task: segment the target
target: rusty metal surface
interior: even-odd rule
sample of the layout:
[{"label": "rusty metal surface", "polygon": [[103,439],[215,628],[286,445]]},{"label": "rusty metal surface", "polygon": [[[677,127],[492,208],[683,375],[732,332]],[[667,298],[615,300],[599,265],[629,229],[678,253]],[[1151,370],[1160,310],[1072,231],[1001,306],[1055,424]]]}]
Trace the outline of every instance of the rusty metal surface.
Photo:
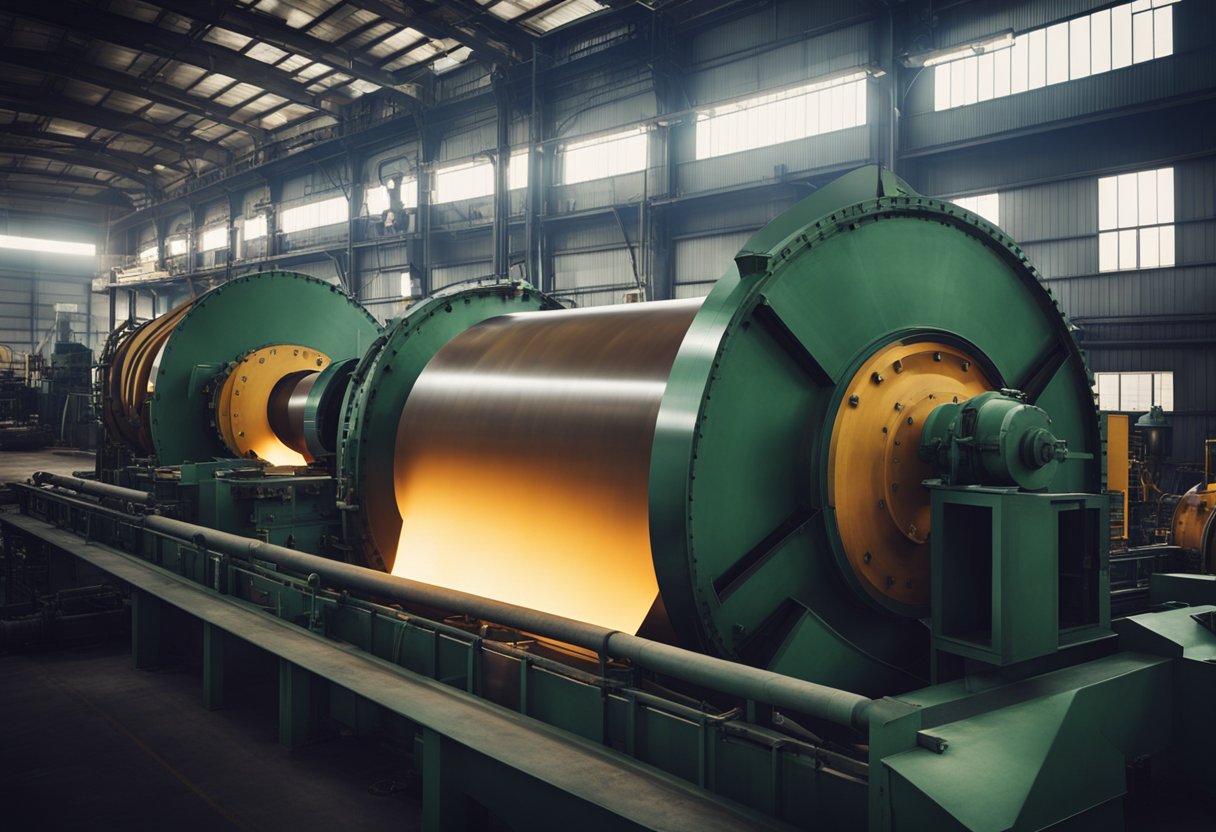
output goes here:
[{"label": "rusty metal surface", "polygon": [[393,573],[629,632],[636,632],[657,598],[657,585],[650,551],[647,488],[655,421],[675,355],[701,302],[695,300],[500,316],[470,328],[442,348],[421,374],[401,416],[396,451],[396,494],[403,526]]},{"label": "rusty metal surface", "polygon": [[102,413],[107,435],[111,440],[118,440],[136,454],[143,456],[152,454],[153,450],[147,407],[153,391],[150,384],[157,361],[172,332],[197,299],[191,298],[160,317],[146,322],[133,330],[116,349],[104,388]]}]

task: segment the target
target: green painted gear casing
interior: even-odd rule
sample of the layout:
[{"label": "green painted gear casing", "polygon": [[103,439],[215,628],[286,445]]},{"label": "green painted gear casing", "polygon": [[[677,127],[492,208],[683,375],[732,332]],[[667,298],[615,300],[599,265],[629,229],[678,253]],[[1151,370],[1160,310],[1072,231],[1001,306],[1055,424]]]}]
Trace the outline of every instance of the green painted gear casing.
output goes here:
[{"label": "green painted gear casing", "polygon": [[304,274],[276,271],[238,277],[210,291],[197,300],[169,337],[155,377],[155,390],[149,406],[155,454],[160,465],[174,465],[189,461],[200,462],[232,456],[209,421],[208,383],[232,362],[252,350],[276,344],[297,344],[324,352],[333,362],[361,355],[378,336],[381,327],[367,311],[336,286]]},{"label": "green painted gear casing", "polygon": [[1026,390],[1028,401],[1053,414],[1053,433],[1085,456],[1061,464],[1053,484],[1062,491],[1095,492],[1100,484],[1098,423],[1087,367],[1057,305],[1022,251],[992,223],[951,203],[920,196],[894,175],[871,166],[848,173],[791,208],[751,238],[703,303],[678,354],[658,415],[649,486],[651,542],[662,597],[681,642],[692,648],[873,696],[914,688],[927,680],[928,641],[923,608],[904,608],[870,598],[846,560],[828,493],[828,459],[835,416],[856,370],[886,344],[925,341],[954,344],[978,359],[993,386]]},{"label": "green painted gear casing", "polygon": [[1067,456],[1066,446],[1051,433],[1052,419],[1043,409],[1025,403],[1018,396],[992,391],[960,403],[945,403],[934,409],[925,422],[921,438],[920,458],[931,463],[944,485],[1014,486],[1029,491],[1040,491],[1049,488],[1059,466]]}]

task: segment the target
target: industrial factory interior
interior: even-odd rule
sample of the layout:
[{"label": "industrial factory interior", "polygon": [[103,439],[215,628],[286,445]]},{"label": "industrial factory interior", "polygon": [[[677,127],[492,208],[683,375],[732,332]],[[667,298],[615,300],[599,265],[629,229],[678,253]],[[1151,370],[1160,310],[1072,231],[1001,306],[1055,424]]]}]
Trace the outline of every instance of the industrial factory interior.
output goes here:
[{"label": "industrial factory interior", "polygon": [[0,830],[565,832],[782,830],[928,832],[1216,830],[1216,3],[1211,0],[0,0]]}]

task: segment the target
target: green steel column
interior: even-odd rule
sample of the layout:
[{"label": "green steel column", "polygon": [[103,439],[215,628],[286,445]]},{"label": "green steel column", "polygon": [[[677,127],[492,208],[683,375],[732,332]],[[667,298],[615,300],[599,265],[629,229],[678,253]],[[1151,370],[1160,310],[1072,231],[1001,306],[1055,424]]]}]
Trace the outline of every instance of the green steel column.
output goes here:
[{"label": "green steel column", "polygon": [[424,726],[422,736],[421,769],[423,783],[422,832],[453,832],[466,828],[467,802],[459,788],[457,772],[453,772],[447,742],[441,734]]},{"label": "green steel column", "polygon": [[279,743],[291,749],[297,748],[308,742],[312,735],[313,721],[312,694],[313,678],[311,673],[287,660],[280,658],[279,663]]},{"label": "green steel column", "polygon": [[224,644],[225,634],[221,629],[210,623],[203,622],[203,704],[209,710],[215,710],[224,707]]},{"label": "green steel column", "polygon": [[134,665],[137,669],[151,669],[159,662],[161,639],[161,601],[146,591],[136,589],[132,594],[132,653]]}]

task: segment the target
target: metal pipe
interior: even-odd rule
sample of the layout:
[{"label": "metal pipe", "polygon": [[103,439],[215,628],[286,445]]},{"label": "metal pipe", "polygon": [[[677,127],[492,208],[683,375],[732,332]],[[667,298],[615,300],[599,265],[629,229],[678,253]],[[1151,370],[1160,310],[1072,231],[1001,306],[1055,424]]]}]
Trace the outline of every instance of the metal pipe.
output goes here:
[{"label": "metal pipe", "polygon": [[861,695],[781,675],[582,622],[475,595],[439,587],[157,515],[133,519],[147,529],[242,559],[257,559],[303,573],[314,573],[333,585],[399,601],[462,613],[607,655],[631,660],[641,667],[694,682],[728,694],[789,709],[838,724],[866,730],[871,699]]},{"label": "metal pipe", "polygon": [[37,485],[51,485],[98,497],[112,498],[138,505],[152,506],[157,501],[153,493],[131,489],[91,480],[87,480],[44,472],[35,472],[31,480]]}]

